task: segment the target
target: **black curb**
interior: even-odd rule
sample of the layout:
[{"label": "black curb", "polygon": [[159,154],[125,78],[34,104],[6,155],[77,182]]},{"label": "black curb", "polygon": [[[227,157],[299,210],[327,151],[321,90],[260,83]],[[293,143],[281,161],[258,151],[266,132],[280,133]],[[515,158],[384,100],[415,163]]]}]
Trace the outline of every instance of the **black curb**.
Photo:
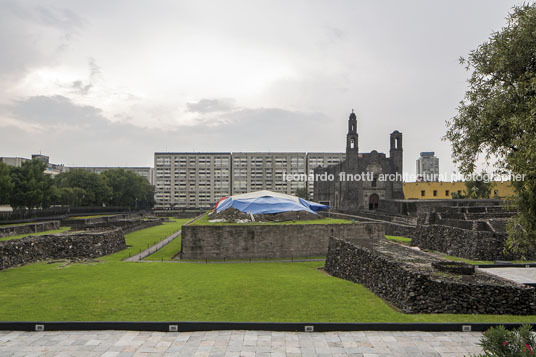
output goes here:
[{"label": "black curb", "polygon": [[[0,322],[0,330],[27,331],[77,331],[110,330],[148,331],[177,332],[209,331],[220,330],[257,330],[291,332],[318,332],[341,331],[386,331],[390,332],[401,331],[446,332],[482,332],[494,326],[502,325],[509,329],[518,328],[522,323],[312,323],[239,322],[176,322],[170,321],[168,322]],[[529,323],[534,328],[536,323]]]},{"label": "black curb", "polygon": [[480,268],[486,269],[489,268],[525,268],[529,267],[532,268],[536,267],[536,263],[509,263],[507,264],[476,264],[475,267]]}]

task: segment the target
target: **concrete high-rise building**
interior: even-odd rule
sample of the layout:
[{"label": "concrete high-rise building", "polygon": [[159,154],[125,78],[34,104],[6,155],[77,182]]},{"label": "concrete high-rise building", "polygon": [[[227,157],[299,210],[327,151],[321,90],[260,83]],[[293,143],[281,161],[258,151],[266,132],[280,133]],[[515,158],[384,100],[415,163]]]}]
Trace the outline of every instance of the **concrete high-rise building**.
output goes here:
[{"label": "concrete high-rise building", "polygon": [[306,187],[306,181],[296,181],[290,182],[284,181],[284,174],[294,174],[305,175],[307,170],[306,163],[306,153],[277,153],[258,152],[254,153],[232,153],[232,194],[237,194],[263,190],[267,190],[289,194],[295,194],[297,189]]},{"label": "concrete high-rise building", "polygon": [[284,175],[299,175],[304,177],[316,167],[339,163],[345,155],[341,153],[270,152],[205,153],[182,153],[155,153],[155,208],[159,209],[178,208],[205,208],[212,207],[221,197],[261,190],[267,190],[289,194],[295,194],[299,188],[305,188],[312,192],[313,183],[305,180],[286,180]]},{"label": "concrete high-rise building", "polygon": [[439,181],[439,158],[435,157],[435,152],[421,152],[419,157],[416,162],[416,171],[419,181]]},{"label": "concrete high-rise building", "polygon": [[180,208],[191,208],[210,207],[221,198],[231,194],[231,153],[186,153],[155,153],[155,208],[159,209]]}]

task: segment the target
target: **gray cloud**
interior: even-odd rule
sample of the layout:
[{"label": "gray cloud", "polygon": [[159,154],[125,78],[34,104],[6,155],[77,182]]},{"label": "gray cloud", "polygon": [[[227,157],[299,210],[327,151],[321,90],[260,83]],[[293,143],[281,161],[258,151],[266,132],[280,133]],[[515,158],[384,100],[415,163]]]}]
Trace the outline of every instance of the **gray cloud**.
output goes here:
[{"label": "gray cloud", "polygon": [[[18,156],[29,156],[33,152],[41,151],[50,156],[52,161],[72,165],[152,165],[153,155],[156,151],[308,151],[327,149],[331,141],[338,141],[341,152],[344,148],[344,132],[337,137],[327,138],[324,143],[319,143],[313,138],[318,131],[328,131],[333,124],[331,120],[320,113],[313,113],[289,111],[277,108],[242,109],[224,114],[219,118],[223,124],[215,127],[202,125],[182,126],[174,130],[164,130],[141,128],[125,123],[115,123],[106,119],[97,107],[78,105],[61,96],[39,96],[16,102],[12,110],[12,117],[27,123],[37,123],[43,126],[43,130],[38,133],[26,132],[15,126],[4,126],[0,132],[0,141],[10,148],[17,147],[16,143],[25,142],[26,153],[18,151]],[[64,125],[69,125],[69,130],[57,130]],[[2,155],[10,155],[8,150]]]},{"label": "gray cloud", "polygon": [[195,103],[186,103],[187,111],[191,112],[200,113],[205,114],[203,113],[222,112],[231,111],[234,107],[234,99],[224,98],[222,99],[202,99]]},{"label": "gray cloud", "polygon": [[59,96],[34,96],[21,101],[17,101],[11,109],[11,116],[20,120],[37,124],[47,125],[62,124],[91,124],[97,122],[101,122],[105,120],[102,116],[100,109],[90,106],[81,106],[73,104],[69,98],[57,95]]},{"label": "gray cloud", "polygon": [[13,82],[22,77],[32,67],[53,63],[60,52],[66,49],[73,39],[85,25],[86,21],[71,10],[65,8],[37,6],[13,0],[5,0],[0,5],[0,46],[4,55],[0,56],[0,77],[3,81],[2,85],[6,87],[6,81]]},{"label": "gray cloud", "polygon": [[102,73],[100,66],[98,66],[94,58],[90,57],[88,60],[89,72],[89,77],[87,81],[77,80],[72,82],[71,86],[75,93],[82,95],[87,95],[92,88],[93,88],[94,84],[97,79]]},{"label": "gray cloud", "polygon": [[83,27],[86,21],[70,9],[62,8],[51,7],[37,6],[33,12],[36,15],[32,17],[39,22],[45,25],[62,29],[72,33],[72,32],[76,32]]},{"label": "gray cloud", "polygon": [[[488,38],[491,32],[500,29],[511,6],[524,0],[488,0],[436,2],[433,6],[426,0],[403,2],[392,0],[380,1],[292,2],[276,0],[251,2],[235,0],[219,3],[201,1],[183,2],[163,0],[151,7],[141,2],[96,0],[91,2],[64,0],[51,1],[0,0],[0,47],[5,55],[0,56],[0,138],[2,154],[25,155],[40,149],[61,161],[77,164],[151,164],[154,151],[260,150],[343,151],[347,118],[351,108],[357,109],[361,151],[388,151],[388,134],[397,128],[404,133],[405,168],[413,172],[419,151],[435,151],[440,158],[441,169],[451,170],[449,143],[439,141],[445,131],[444,121],[455,114],[455,109],[465,90],[467,74],[457,60]],[[129,114],[133,122],[156,126],[160,117],[167,123],[195,118],[195,124],[167,131],[141,128],[126,124]],[[43,125],[45,129],[38,135],[7,125],[11,119]],[[215,69],[214,81],[200,80],[191,85],[175,68],[201,75]],[[115,117],[106,118],[98,107],[102,98]],[[25,81],[29,73],[46,78],[35,86]],[[73,101],[81,95],[95,106],[77,106]],[[189,101],[179,113],[176,103]],[[228,69],[232,76],[220,75]],[[60,92],[64,97],[48,95]],[[121,120],[123,125],[107,119]]]}]

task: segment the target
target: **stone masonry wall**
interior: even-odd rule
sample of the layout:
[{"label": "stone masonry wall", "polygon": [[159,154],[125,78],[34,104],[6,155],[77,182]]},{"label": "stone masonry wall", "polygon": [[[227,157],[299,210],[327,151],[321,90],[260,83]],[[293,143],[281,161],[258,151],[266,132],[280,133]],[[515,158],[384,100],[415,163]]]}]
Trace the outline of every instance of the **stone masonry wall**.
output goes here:
[{"label": "stone masonry wall", "polygon": [[512,255],[505,255],[503,251],[504,246],[507,236],[505,234],[488,231],[483,231],[469,230],[456,227],[431,224],[433,225],[418,225],[416,229],[416,233],[412,240],[411,245],[424,249],[437,251],[460,257],[469,259],[494,261],[495,260],[512,260],[517,258]]},{"label": "stone masonry wall", "polygon": [[[331,238],[325,268],[328,273],[336,277],[362,284],[377,295],[390,302],[406,313],[445,313],[536,315],[536,297],[534,288],[492,277],[491,275],[477,271],[474,275],[465,276],[434,272],[432,268],[420,268],[435,259],[427,260],[422,252],[414,252],[409,248],[386,241],[374,248],[367,247],[341,239]],[[404,264],[405,259],[410,260],[413,254],[421,254],[416,259],[421,265]],[[383,253],[386,249],[398,253],[401,257],[399,261]]]},{"label": "stone masonry wall", "polygon": [[14,225],[0,226],[0,238],[23,234],[26,234],[40,232],[51,230],[55,230],[60,228],[60,221],[49,221],[45,222],[38,222],[29,224],[19,225]]},{"label": "stone masonry wall", "polygon": [[126,248],[126,244],[122,230],[119,228],[114,230],[102,231],[72,232],[60,234],[36,236],[28,237],[0,242],[0,270],[9,268],[15,266],[52,259],[85,258],[94,258],[110,254]]},{"label": "stone masonry wall", "polygon": [[124,234],[127,234],[139,230],[162,224],[164,218],[158,218],[154,219],[129,219],[119,220],[107,222],[99,222],[87,224],[83,224],[75,225],[72,229],[97,230],[104,230],[109,229],[122,228]]},{"label": "stone masonry wall", "polygon": [[181,259],[219,259],[280,258],[322,256],[327,254],[329,237],[334,236],[343,238],[358,237],[384,238],[384,225],[380,223],[355,223],[351,224],[314,224],[264,225],[234,225],[230,226],[222,225],[186,225],[182,227],[182,244]]},{"label": "stone masonry wall", "polygon": [[332,216],[340,218],[349,219],[354,219],[358,221],[375,222],[382,223],[385,227],[385,235],[413,238],[415,234],[415,230],[416,226],[410,224],[392,221],[397,217],[389,217],[385,218],[381,215],[374,215],[373,213],[367,212],[367,214],[363,214],[363,211],[359,211],[356,213],[346,213],[336,212],[322,213],[323,216],[328,217]]}]

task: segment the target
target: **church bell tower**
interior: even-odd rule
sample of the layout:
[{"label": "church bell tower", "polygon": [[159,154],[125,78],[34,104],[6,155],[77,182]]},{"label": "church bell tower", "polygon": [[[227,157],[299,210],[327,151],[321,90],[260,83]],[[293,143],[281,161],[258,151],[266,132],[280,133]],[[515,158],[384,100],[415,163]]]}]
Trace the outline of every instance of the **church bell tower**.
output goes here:
[{"label": "church bell tower", "polygon": [[357,166],[358,154],[358,144],[357,121],[357,117],[352,108],[352,112],[349,117],[348,124],[347,142],[346,149],[346,162],[351,166]]}]

